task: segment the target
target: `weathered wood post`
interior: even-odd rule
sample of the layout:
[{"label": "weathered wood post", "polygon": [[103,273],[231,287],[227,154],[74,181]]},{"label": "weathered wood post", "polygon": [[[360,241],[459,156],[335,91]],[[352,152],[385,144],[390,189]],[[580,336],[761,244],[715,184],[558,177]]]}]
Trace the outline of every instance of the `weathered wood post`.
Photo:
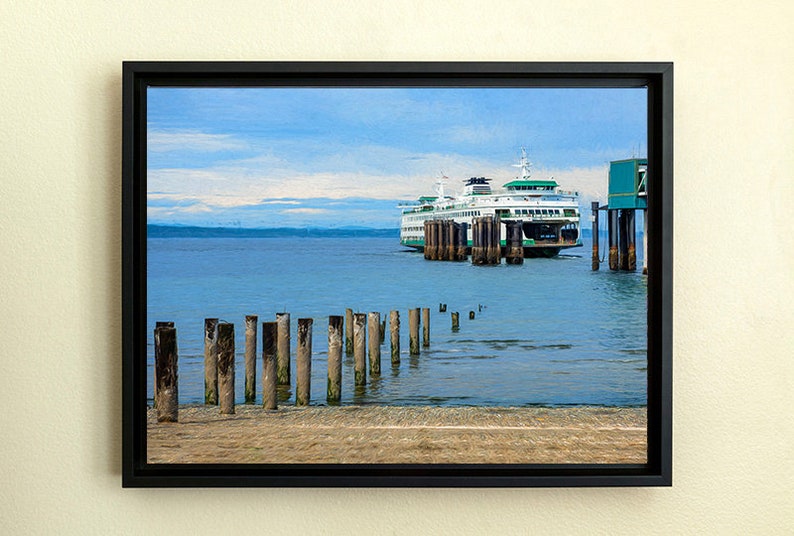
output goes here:
[{"label": "weathered wood post", "polygon": [[482,227],[483,229],[482,218],[474,218],[472,226],[472,243],[471,256],[472,264],[477,265],[483,264],[483,255],[482,248],[483,244],[482,237]]},{"label": "weathered wood post", "polygon": [[457,252],[456,256],[457,260],[462,261],[467,261],[468,235],[468,223],[464,222],[458,224],[458,237]]},{"label": "weathered wood post", "polygon": [[210,405],[218,405],[218,385],[217,362],[217,332],[218,318],[206,318],[204,322],[204,356],[205,382],[205,404]]},{"label": "weathered wood post", "polygon": [[594,200],[591,204],[592,217],[591,215],[592,227],[592,254],[591,267],[592,271],[598,271],[600,266],[599,253],[599,202]]},{"label": "weathered wood post", "polygon": [[494,252],[493,256],[494,260],[494,264],[500,264],[501,260],[502,253],[501,248],[501,228],[502,230],[501,217],[497,215],[494,219],[494,226],[493,230],[494,234],[493,240]]},{"label": "weathered wood post", "polygon": [[379,341],[380,345],[383,345],[385,340],[386,320],[385,319],[381,320],[380,327],[380,334]]},{"label": "weathered wood post", "polygon": [[353,316],[353,334],[354,356],[354,385],[361,386],[366,385],[366,328],[367,314],[355,313]]},{"label": "weathered wood post", "polygon": [[353,312],[351,308],[346,308],[345,311],[344,329],[345,331],[345,351],[346,355],[353,355]]},{"label": "weathered wood post", "polygon": [[311,390],[311,365],[312,343],[312,333],[313,319],[309,318],[298,318],[298,344],[296,360],[296,405],[299,406],[309,405]]},{"label": "weathered wood post", "polygon": [[447,305],[443,303],[439,303],[439,312],[441,313],[446,312]]},{"label": "weathered wood post", "polygon": [[627,252],[627,270],[632,271],[636,271],[636,248],[635,209],[628,209],[625,211],[626,215]]},{"label": "weathered wood post", "polygon": [[277,409],[277,362],[276,358],[278,334],[278,322],[264,322],[262,325],[262,350],[263,368],[262,373],[263,409],[273,410]]},{"label": "weathered wood post", "polygon": [[247,315],[245,318],[245,404],[254,404],[256,393],[256,379],[257,341],[257,332],[258,316],[254,315]]},{"label": "weathered wood post", "polygon": [[419,308],[409,309],[409,351],[410,355],[419,355],[420,351],[419,346]]},{"label": "weathered wood post", "polygon": [[619,242],[618,246],[619,250],[619,268],[624,271],[629,269],[628,248],[628,216],[629,210],[624,209],[619,211]]},{"label": "weathered wood post", "polygon": [[327,400],[329,404],[338,405],[341,399],[342,365],[342,332],[343,316],[329,316],[328,337],[328,370],[327,393]]},{"label": "weathered wood post", "polygon": [[608,209],[608,229],[609,251],[609,268],[613,271],[619,270],[618,235],[618,211],[615,209]]},{"label": "weathered wood post", "polygon": [[469,311],[469,319],[471,320],[475,319],[475,311]]},{"label": "weathered wood post", "polygon": [[235,355],[234,330],[234,324],[222,322],[218,324],[218,334],[217,339],[218,359],[219,398],[220,414],[235,414],[235,387],[234,383],[235,369],[234,361]]},{"label": "weathered wood post", "polygon": [[505,258],[506,264],[516,265],[523,264],[523,243],[521,225],[522,227],[522,221],[514,221],[512,222],[506,222],[506,253]]},{"label": "weathered wood post", "polygon": [[276,313],[276,321],[278,326],[277,335],[277,379],[278,385],[290,385],[291,381],[291,371],[290,356],[291,350],[290,319],[290,313]]},{"label": "weathered wood post", "polygon": [[452,312],[451,315],[452,331],[458,331],[460,326],[459,321],[459,313],[457,312]]},{"label": "weathered wood post", "polygon": [[368,358],[369,356],[369,374],[372,376],[380,375],[381,365],[380,336],[380,312],[370,312],[368,316],[368,330],[370,334],[369,341]]},{"label": "weathered wood post", "polygon": [[642,273],[646,276],[648,273],[647,263],[648,253],[648,213],[647,209],[643,209],[643,258]]},{"label": "weathered wood post", "polygon": [[155,329],[154,338],[155,347],[154,354],[155,358],[156,402],[157,418],[158,422],[178,422],[178,364],[176,327],[160,327]]},{"label": "weathered wood post", "polygon": [[400,324],[399,311],[393,309],[390,313],[390,319],[389,321],[390,329],[391,365],[399,365],[400,361]]},{"label": "weathered wood post", "polygon": [[422,308],[422,330],[423,334],[422,341],[422,347],[430,347],[430,313],[429,308]]},{"label": "weathered wood post", "polygon": [[[156,367],[154,368],[153,389],[153,407],[157,408],[157,382]],[[171,328],[175,327],[174,322],[170,321],[157,321],[155,325],[155,329],[163,327],[171,327]],[[155,335],[156,337],[156,330]]]},{"label": "weathered wood post", "polygon": [[455,224],[453,220],[448,220],[446,223],[447,245],[445,259],[449,261],[454,261],[456,257],[457,245],[455,240],[456,236],[455,231]]}]

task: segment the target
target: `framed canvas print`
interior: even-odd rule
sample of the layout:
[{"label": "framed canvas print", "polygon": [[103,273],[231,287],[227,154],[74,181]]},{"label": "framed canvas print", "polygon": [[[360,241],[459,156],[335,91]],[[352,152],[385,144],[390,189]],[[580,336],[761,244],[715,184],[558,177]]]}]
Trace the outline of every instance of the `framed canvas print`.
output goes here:
[{"label": "framed canvas print", "polygon": [[671,63],[125,62],[123,69],[123,486],[660,486],[672,484],[672,67]]}]

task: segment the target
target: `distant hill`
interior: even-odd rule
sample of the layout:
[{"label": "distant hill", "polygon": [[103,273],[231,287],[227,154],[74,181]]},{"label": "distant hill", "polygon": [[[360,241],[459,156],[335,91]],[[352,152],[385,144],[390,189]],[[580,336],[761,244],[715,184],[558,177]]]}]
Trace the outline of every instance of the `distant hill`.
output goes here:
[{"label": "distant hill", "polygon": [[152,238],[261,238],[284,237],[337,237],[341,238],[358,237],[399,237],[399,229],[377,229],[361,227],[323,228],[268,228],[256,229],[216,227],[179,226],[157,225],[147,225],[147,237]]}]

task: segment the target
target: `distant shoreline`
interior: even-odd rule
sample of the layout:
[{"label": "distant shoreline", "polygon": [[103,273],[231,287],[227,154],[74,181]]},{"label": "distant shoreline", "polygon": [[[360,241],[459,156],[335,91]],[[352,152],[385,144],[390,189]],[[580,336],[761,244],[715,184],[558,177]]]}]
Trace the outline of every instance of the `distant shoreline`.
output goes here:
[{"label": "distant shoreline", "polygon": [[290,237],[340,237],[344,238],[359,237],[370,237],[399,238],[399,227],[382,229],[378,228],[354,227],[326,228],[317,227],[295,228],[290,227],[278,228],[251,228],[186,226],[149,224],[147,228],[147,238],[267,238]]}]

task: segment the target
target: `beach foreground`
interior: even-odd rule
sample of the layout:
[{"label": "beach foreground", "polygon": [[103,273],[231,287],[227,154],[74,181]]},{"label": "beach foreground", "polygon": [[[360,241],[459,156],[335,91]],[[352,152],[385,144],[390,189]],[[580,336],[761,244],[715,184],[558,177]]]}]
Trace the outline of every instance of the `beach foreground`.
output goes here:
[{"label": "beach foreground", "polygon": [[509,463],[646,463],[646,408],[613,408],[591,407],[552,408],[453,407],[415,406],[408,407],[360,406],[328,407],[283,407],[271,412],[256,406],[240,405],[234,415],[220,415],[215,406],[180,406],[178,423],[157,423],[155,410],[148,411],[148,463]]}]

